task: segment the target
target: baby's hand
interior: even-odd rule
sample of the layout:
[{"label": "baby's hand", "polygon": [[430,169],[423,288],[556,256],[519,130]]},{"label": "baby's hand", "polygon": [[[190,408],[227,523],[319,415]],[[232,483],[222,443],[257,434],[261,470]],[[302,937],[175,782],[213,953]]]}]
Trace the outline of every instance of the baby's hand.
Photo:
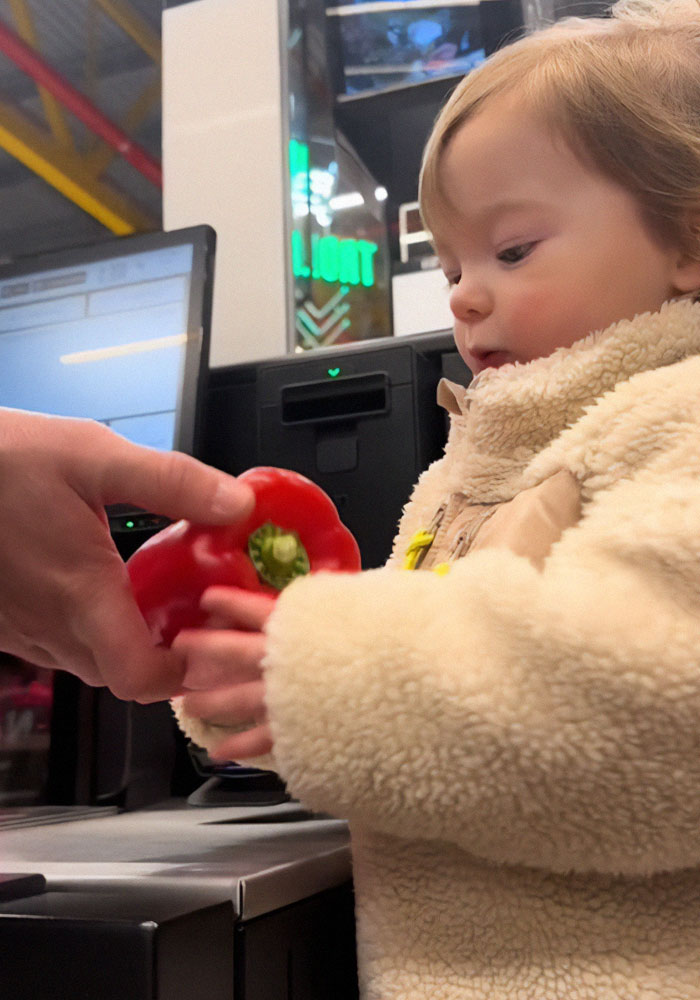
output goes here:
[{"label": "baby's hand", "polygon": [[183,685],[185,690],[183,707],[186,713],[215,725],[236,727],[246,725],[246,730],[227,737],[223,743],[209,752],[213,759],[240,760],[265,754],[271,750],[272,742],[265,703],[265,688],[261,665],[265,653],[266,643],[263,628],[274,606],[275,598],[232,588],[212,587],[202,597],[202,608],[210,614],[209,628],[181,631],[172,647],[184,657],[186,666]]}]

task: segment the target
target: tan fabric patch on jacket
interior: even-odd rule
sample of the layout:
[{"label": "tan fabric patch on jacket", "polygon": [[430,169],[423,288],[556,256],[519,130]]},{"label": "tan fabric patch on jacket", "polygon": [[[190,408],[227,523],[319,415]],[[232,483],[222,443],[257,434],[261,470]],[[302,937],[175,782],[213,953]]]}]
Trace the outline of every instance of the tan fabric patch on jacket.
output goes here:
[{"label": "tan fabric patch on jacket", "polygon": [[440,521],[433,544],[420,562],[420,569],[431,570],[442,563],[455,561],[471,552],[490,547],[504,547],[529,559],[537,568],[541,568],[553,545],[566,529],[580,521],[582,506],[580,484],[568,470],[561,470],[536,486],[522,491],[511,500],[500,504],[469,504],[465,496],[456,494],[450,497]]},{"label": "tan fabric patch on jacket", "polygon": [[573,526],[580,520],[582,509],[580,484],[568,470],[563,469],[536,486],[523,491],[512,500],[498,506],[491,517],[483,524],[474,539],[470,551],[491,547],[507,547],[516,554],[527,557],[537,568],[541,568],[552,547],[566,529]]}]

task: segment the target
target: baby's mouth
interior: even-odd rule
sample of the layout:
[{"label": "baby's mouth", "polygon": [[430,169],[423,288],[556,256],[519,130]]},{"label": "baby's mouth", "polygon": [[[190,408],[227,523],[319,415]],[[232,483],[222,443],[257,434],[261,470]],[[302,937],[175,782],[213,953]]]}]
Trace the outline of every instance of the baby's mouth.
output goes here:
[{"label": "baby's mouth", "polygon": [[498,368],[510,362],[511,358],[508,352],[500,350],[475,350],[471,352],[472,356],[477,363],[475,367],[477,370],[475,374],[486,369],[494,368]]}]

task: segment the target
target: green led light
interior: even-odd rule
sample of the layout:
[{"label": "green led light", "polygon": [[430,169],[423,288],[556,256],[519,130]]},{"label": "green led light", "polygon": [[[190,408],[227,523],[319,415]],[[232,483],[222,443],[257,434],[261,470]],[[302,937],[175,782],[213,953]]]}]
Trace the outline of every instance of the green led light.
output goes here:
[{"label": "green led light", "polygon": [[135,527],[135,522],[132,520],[130,520],[126,522],[126,527],[130,529]]},{"label": "green led light", "polygon": [[335,378],[339,376],[342,370],[338,367],[333,368],[328,368],[327,373],[331,378]]}]

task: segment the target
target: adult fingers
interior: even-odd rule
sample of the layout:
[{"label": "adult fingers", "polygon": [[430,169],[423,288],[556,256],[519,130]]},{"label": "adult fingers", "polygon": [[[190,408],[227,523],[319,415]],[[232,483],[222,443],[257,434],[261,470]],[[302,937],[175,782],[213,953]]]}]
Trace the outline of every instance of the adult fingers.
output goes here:
[{"label": "adult fingers", "polygon": [[116,673],[107,683],[110,689],[116,696],[124,700],[132,700],[142,704],[168,700],[181,693],[183,686],[184,663],[172,650],[154,646],[151,650],[145,650],[141,644],[135,644],[130,661],[133,671],[125,675]]},{"label": "adult fingers", "polygon": [[96,582],[93,599],[74,602],[81,639],[90,653],[94,666],[94,677],[84,676],[77,664],[70,668],[88,683],[107,685],[118,698],[148,702],[170,698],[181,689],[185,666],[182,656],[176,652],[155,646],[148,628],[132,597],[123,563],[109,571],[103,571]]},{"label": "adult fingers", "polygon": [[207,523],[227,523],[246,516],[254,505],[254,496],[249,487],[230,476],[181,453],[173,452],[160,452],[133,444],[115,435],[110,435],[108,446],[106,438],[102,451],[102,461],[96,462],[92,472],[84,472],[91,489],[101,503],[128,502],[174,519],[186,518],[192,521]]},{"label": "adult fingers", "polygon": [[185,665],[176,657],[156,649],[146,624],[133,598],[125,565],[109,539],[109,535],[91,512],[66,504],[66,522],[76,529],[27,532],[23,550],[18,538],[19,553],[9,550],[7,538],[0,546],[5,566],[13,568],[0,584],[0,647],[40,665],[68,670],[92,686],[108,685],[119,698],[151,701],[170,697],[180,684]]}]

